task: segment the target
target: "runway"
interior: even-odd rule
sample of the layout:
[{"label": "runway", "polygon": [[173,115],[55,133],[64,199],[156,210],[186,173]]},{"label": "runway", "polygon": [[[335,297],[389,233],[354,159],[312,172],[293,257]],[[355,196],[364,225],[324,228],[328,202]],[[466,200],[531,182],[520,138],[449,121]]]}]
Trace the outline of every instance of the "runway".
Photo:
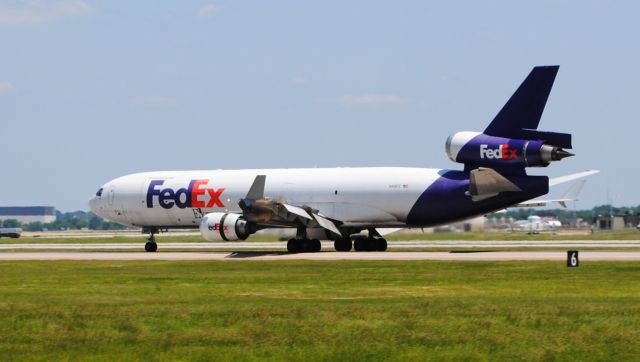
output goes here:
[{"label": "runway", "polygon": [[[393,260],[400,261],[421,260],[444,261],[566,261],[566,251],[523,251],[493,252],[349,252],[325,252],[292,254],[284,252],[160,252],[152,253],[136,252],[40,252],[0,252],[0,261],[49,261],[62,260],[85,261],[234,261],[274,261],[297,260],[320,261],[355,260]],[[579,255],[582,262],[589,261],[640,261],[640,251],[581,251]]]},{"label": "runway", "polygon": [[[611,240],[603,241],[575,240],[563,240],[559,241],[393,241],[388,243],[391,250],[402,249],[462,249],[485,248],[583,248],[640,248],[640,240]],[[227,250],[286,250],[286,242],[158,242],[159,251],[170,250],[192,250],[196,251],[209,250],[216,251]],[[107,250],[111,251],[122,250],[143,250],[144,240],[139,242],[131,243],[36,243],[22,244],[18,243],[6,244],[0,243],[0,250]],[[322,249],[326,251],[333,250],[333,242],[323,240]]]}]

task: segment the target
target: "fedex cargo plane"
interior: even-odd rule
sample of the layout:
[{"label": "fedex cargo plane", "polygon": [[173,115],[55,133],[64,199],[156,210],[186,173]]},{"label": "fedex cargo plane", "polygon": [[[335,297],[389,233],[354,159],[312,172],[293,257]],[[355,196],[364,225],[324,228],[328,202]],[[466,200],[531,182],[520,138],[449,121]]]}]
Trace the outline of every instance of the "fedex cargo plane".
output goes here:
[{"label": "fedex cargo plane", "polygon": [[451,160],[465,166],[460,170],[394,167],[164,171],[138,173],[116,178],[102,186],[90,201],[92,211],[106,219],[126,225],[141,227],[150,236],[145,246],[146,251],[157,251],[154,235],[163,230],[175,228],[198,228],[203,238],[209,241],[226,241],[243,240],[259,230],[269,228],[295,228],[297,236],[287,242],[289,252],[315,252],[321,249],[320,239],[333,240],[336,251],[384,251],[388,247],[380,229],[415,227],[429,227],[461,220],[519,205],[526,205],[531,200],[548,193],[550,184],[572,180],[593,173],[585,172],[551,181],[545,176],[528,176],[526,167],[543,167],[572,155],[566,150],[572,148],[570,134],[538,131],[538,125],[559,67],[555,66],[536,66],[483,132],[457,132],[446,140],[446,153]]}]

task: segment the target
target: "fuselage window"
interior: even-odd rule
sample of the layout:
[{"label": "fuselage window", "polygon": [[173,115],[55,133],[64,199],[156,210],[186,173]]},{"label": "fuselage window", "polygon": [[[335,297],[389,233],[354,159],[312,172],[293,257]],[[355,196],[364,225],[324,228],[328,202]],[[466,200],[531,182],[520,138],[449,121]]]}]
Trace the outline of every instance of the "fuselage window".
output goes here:
[{"label": "fuselage window", "polygon": [[96,196],[100,197],[102,196],[103,188],[101,188],[96,192]]}]

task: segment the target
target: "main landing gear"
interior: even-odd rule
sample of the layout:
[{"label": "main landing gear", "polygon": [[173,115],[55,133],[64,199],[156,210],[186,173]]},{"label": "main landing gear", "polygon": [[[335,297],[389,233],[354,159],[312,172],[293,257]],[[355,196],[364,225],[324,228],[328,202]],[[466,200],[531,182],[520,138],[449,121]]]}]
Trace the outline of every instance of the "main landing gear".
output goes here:
[{"label": "main landing gear", "polygon": [[148,252],[156,252],[158,247],[154,235],[159,232],[158,231],[157,229],[151,229],[147,230],[143,230],[143,232],[148,232],[150,235],[147,242],[145,244],[145,251]]},{"label": "main landing gear", "polygon": [[[374,237],[372,238],[358,238],[353,241],[349,238],[339,238],[334,241],[334,247],[337,252],[348,252],[354,249],[358,252],[371,251],[387,251],[387,241],[381,237]],[[291,253],[317,252],[321,251],[321,244],[318,239],[292,238],[287,243],[287,250]]]},{"label": "main landing gear", "polygon": [[354,242],[354,247],[355,251],[387,251],[387,240],[381,237],[377,238],[370,238],[356,239]]},{"label": "main landing gear", "polygon": [[343,252],[347,252],[351,251],[353,244],[351,239],[349,238],[339,238],[334,241],[334,247],[336,251]]},{"label": "main landing gear", "polygon": [[373,251],[387,251],[387,242],[385,238],[379,237],[367,237],[365,238],[356,238],[352,243],[351,239],[341,238],[343,239],[338,239],[334,242],[334,246],[336,251],[345,252],[351,251],[352,245],[356,252]]},{"label": "main landing gear", "polygon": [[296,238],[292,238],[287,243],[287,248],[288,252],[292,253],[311,252],[317,252],[321,251],[321,244],[320,240],[316,239]]}]

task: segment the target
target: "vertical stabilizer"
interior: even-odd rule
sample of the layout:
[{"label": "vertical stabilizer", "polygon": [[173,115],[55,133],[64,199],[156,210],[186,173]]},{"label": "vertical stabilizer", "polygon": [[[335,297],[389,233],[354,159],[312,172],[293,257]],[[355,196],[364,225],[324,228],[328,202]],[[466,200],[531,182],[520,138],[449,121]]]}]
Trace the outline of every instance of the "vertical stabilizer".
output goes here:
[{"label": "vertical stabilizer", "polygon": [[483,134],[500,137],[507,137],[516,138],[521,136],[523,130],[536,130],[542,114],[559,68],[559,66],[536,66],[531,72],[485,130]]}]

